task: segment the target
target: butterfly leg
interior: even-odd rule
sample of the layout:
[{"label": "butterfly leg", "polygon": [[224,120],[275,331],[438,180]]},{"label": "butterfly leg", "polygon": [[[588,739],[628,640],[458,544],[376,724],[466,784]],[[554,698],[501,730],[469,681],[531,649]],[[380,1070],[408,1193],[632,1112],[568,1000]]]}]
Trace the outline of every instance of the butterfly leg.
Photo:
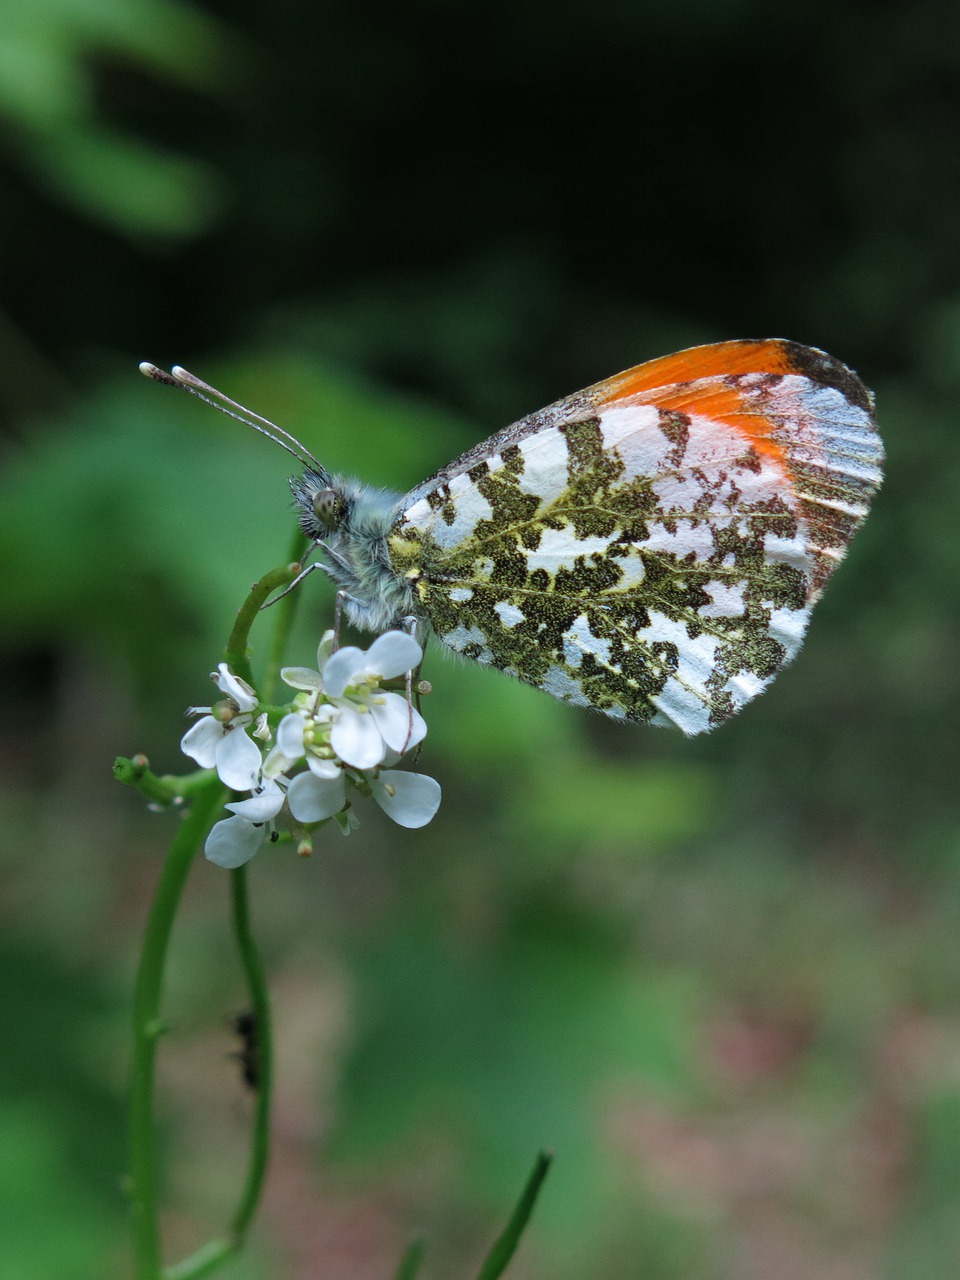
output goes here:
[{"label": "butterfly leg", "polygon": [[[408,739],[404,746],[404,752],[409,742],[409,737],[412,732],[413,723],[412,712],[415,704],[417,712],[421,712],[420,679],[424,660],[422,656],[420,661],[415,670],[408,671],[405,676],[405,686],[406,698],[409,711],[409,720]],[[413,638],[417,640],[417,632],[421,621],[414,615],[408,615],[402,619],[403,630]],[[416,764],[419,758],[423,744],[419,744],[411,763]],[[423,642],[422,649],[425,657],[426,641]]]},{"label": "butterfly leg", "polygon": [[261,611],[270,607],[288,595],[312,572],[316,570],[322,570],[326,567],[318,561],[305,566],[290,583],[287,587],[267,601],[261,607]]},{"label": "butterfly leg", "polygon": [[348,592],[342,589],[337,591],[335,595],[333,635],[333,652],[336,652],[339,647],[340,639],[340,630],[343,612],[345,605],[351,598]]}]

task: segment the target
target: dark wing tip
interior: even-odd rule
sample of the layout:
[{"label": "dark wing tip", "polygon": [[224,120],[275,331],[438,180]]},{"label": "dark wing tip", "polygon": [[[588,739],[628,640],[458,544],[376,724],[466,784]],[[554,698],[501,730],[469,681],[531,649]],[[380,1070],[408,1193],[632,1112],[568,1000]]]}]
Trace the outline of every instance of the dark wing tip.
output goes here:
[{"label": "dark wing tip", "polygon": [[784,339],[783,349],[792,369],[796,372],[821,385],[836,389],[850,402],[872,416],[874,411],[874,397],[855,372],[838,360],[821,350]]}]

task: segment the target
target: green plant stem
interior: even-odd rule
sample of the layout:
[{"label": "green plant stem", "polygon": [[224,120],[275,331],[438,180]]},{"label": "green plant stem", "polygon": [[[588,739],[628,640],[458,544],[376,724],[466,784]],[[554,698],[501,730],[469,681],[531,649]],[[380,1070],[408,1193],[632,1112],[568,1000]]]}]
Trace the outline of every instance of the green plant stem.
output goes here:
[{"label": "green plant stem", "polygon": [[178,1263],[163,1269],[163,1280],[199,1280],[215,1271],[237,1251],[236,1241],[225,1238],[217,1238],[208,1242],[192,1254]]},{"label": "green plant stem", "polygon": [[[144,757],[118,759],[114,768],[118,779],[136,787],[155,802],[168,802],[189,792],[194,801],[176,836],[162,872],[144,938],[134,1000],[134,1047],[131,1095],[131,1201],[137,1280],[200,1280],[241,1249],[259,1202],[268,1162],[272,1067],[272,1044],[269,1001],[264,972],[252,935],[245,865],[231,872],[231,896],[233,925],[257,1031],[257,1097],[247,1175],[228,1235],[209,1241],[185,1260],[163,1269],[157,1213],[156,1140],[153,1115],[157,1040],[164,1030],[160,1015],[164,967],[174,918],[195,853],[229,794],[215,774],[199,771],[185,780],[153,776]],[[236,617],[223,657],[236,674],[253,684],[248,645],[249,630],[271,592],[292,582],[301,566],[291,563],[266,573],[252,588]],[[294,616],[296,593],[280,602],[266,680],[260,694],[267,703],[272,696]],[[294,553],[303,543],[299,533]]]},{"label": "green plant stem", "polygon": [[[271,641],[260,689],[261,704],[269,702],[274,698],[287,645],[292,629],[298,604],[301,597],[301,590],[297,589],[288,593],[273,606],[276,616],[276,622]],[[297,529],[291,541],[289,552],[291,562],[299,562],[304,540],[303,534]]]},{"label": "green plant stem", "polygon": [[198,770],[186,775],[153,775],[145,756],[132,758],[116,757],[114,764],[114,775],[117,781],[133,786],[151,803],[167,806],[186,799],[199,792],[205,790],[215,776],[213,770]]},{"label": "green plant stem", "polygon": [[414,1237],[407,1246],[394,1277],[394,1280],[416,1280],[425,1254],[425,1240],[421,1237]]},{"label": "green plant stem", "polygon": [[148,920],[136,980],[133,1023],[133,1058],[130,1119],[131,1169],[130,1180],[133,1238],[137,1280],[158,1280],[162,1273],[157,1207],[156,1138],[154,1120],[155,1065],[157,1042],[164,1029],[161,1019],[161,1004],[165,963],[173,922],[194,855],[228,793],[214,774],[204,789],[198,792],[175,837],[161,875]]},{"label": "green plant stem", "polygon": [[242,1249],[262,1192],[269,1154],[271,1086],[272,1082],[272,1041],[268,992],[264,972],[251,930],[246,865],[231,872],[231,900],[233,927],[247,984],[250,1003],[257,1031],[257,1099],[251,1139],[251,1148],[245,1184],[227,1236],[211,1240],[186,1258],[164,1270],[163,1280],[201,1280]]},{"label": "green plant stem", "polygon": [[224,652],[224,659],[240,677],[252,683],[248,646],[249,631],[260,610],[272,592],[278,588],[289,585],[300,570],[299,563],[291,563],[268,572],[252,586],[247,598],[239,610]]},{"label": "green plant stem", "polygon": [[251,927],[246,866],[241,866],[231,872],[231,898],[233,927],[247,984],[256,1032],[257,1073],[256,1100],[249,1164],[244,1188],[230,1228],[239,1248],[242,1244],[260,1200],[268,1159],[269,1149],[272,1078],[272,1036],[269,997],[264,970],[255,943]]}]

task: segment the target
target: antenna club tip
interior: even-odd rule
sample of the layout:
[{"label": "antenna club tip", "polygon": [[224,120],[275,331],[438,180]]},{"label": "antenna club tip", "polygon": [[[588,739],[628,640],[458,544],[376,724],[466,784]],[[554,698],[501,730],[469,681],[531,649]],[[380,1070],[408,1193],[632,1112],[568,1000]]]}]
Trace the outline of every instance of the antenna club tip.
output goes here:
[{"label": "antenna club tip", "polygon": [[175,385],[175,380],[167,373],[152,363],[145,361],[139,363],[138,367],[140,372],[146,377],[165,385]]}]

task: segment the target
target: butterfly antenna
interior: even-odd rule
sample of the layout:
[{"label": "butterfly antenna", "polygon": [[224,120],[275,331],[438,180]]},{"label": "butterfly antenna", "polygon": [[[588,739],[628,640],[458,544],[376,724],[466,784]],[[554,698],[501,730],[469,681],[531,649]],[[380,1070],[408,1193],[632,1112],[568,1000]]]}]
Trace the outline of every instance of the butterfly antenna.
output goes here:
[{"label": "butterfly antenna", "polygon": [[181,367],[174,365],[169,373],[149,362],[140,362],[139,369],[143,375],[162,384],[177,387],[188,392],[212,407],[259,432],[288,452],[302,465],[314,468],[322,474],[327,474],[322,465],[297,438],[271,421],[255,413]]}]

